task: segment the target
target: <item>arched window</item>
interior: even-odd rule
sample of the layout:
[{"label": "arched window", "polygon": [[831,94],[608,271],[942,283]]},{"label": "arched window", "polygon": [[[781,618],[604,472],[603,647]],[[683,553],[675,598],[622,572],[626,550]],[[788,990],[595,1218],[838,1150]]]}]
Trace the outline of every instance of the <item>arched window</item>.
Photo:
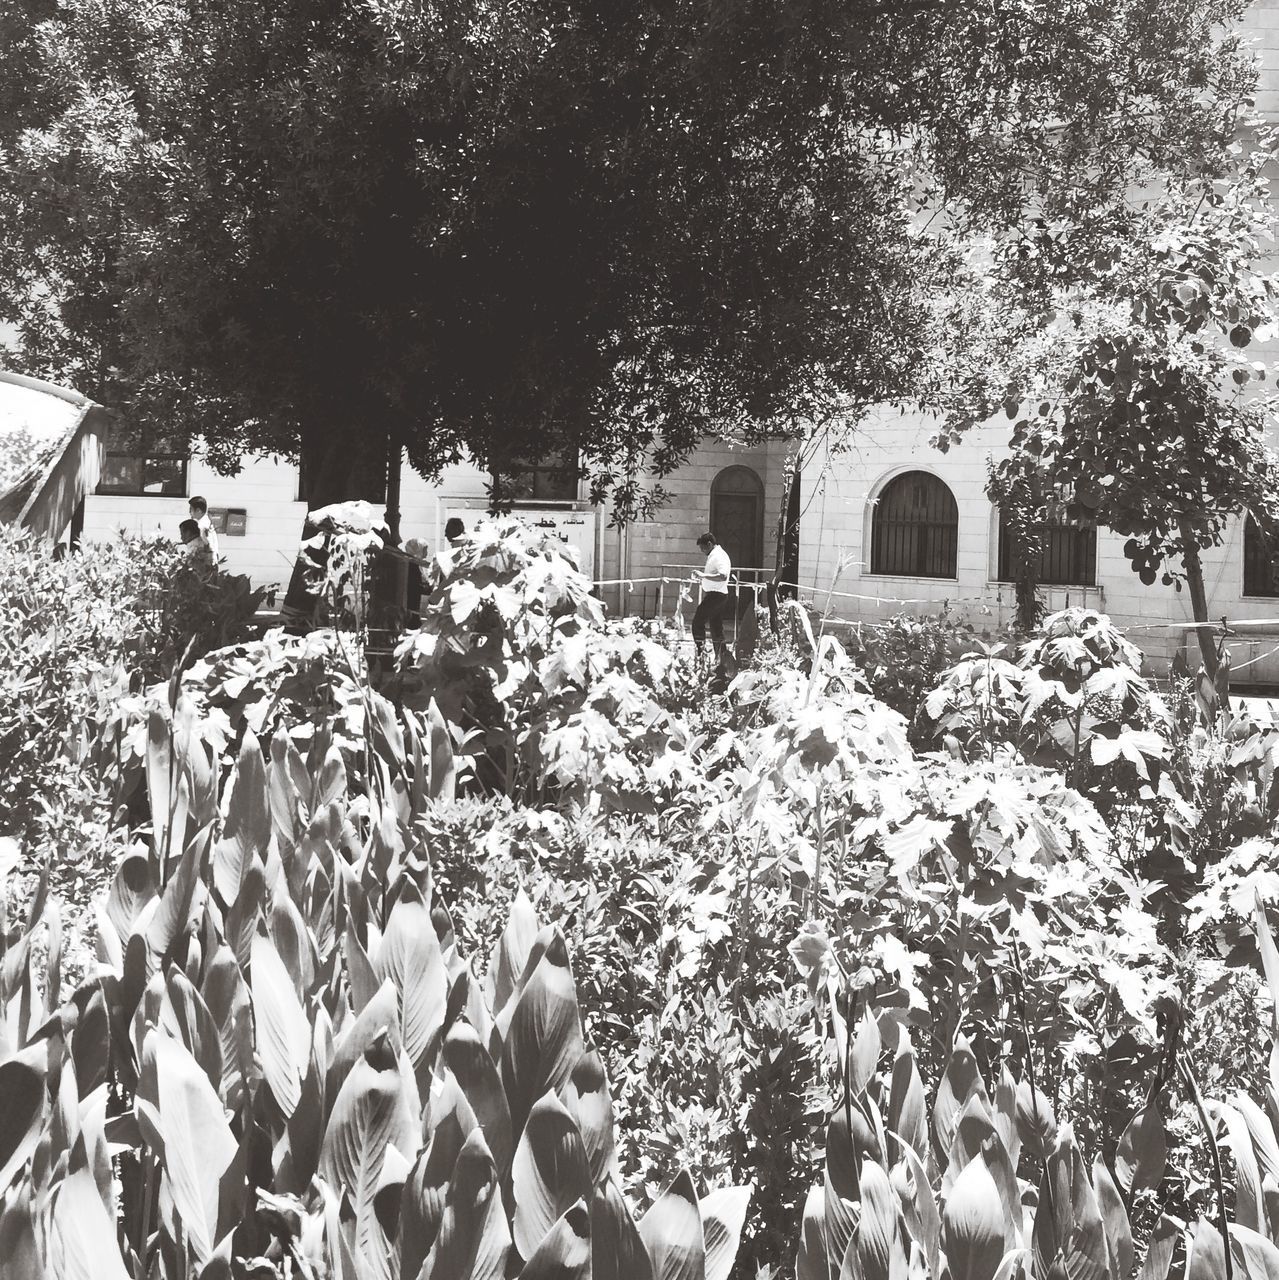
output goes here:
[{"label": "arched window", "polygon": [[[1094,525],[1071,523],[1060,509],[1051,505],[1043,528],[1043,549],[1035,577],[1041,585],[1096,586],[1096,529]],[[1011,582],[1015,579],[1013,538],[1000,511],[999,515],[998,582]]]},{"label": "arched window", "polygon": [[755,471],[743,465],[733,465],[719,472],[712,482],[710,494],[710,530],[727,552],[735,570],[761,568],[763,563],[764,491],[763,483]]},{"label": "arched window", "polygon": [[1276,572],[1276,554],[1279,550],[1270,543],[1252,517],[1247,515],[1244,528],[1244,557],[1243,592],[1244,596],[1279,598],[1279,576]]},{"label": "arched window", "polygon": [[893,478],[880,493],[872,515],[871,574],[952,579],[957,576],[958,511],[954,497],[944,482],[926,471],[910,471]]}]

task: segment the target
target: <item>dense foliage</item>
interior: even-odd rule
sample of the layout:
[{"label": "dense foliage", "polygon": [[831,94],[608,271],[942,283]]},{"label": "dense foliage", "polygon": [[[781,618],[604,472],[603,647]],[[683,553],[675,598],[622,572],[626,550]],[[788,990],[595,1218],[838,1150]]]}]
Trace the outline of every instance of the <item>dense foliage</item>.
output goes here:
[{"label": "dense foliage", "polygon": [[[225,648],[118,702],[104,777],[127,804],[113,886],[91,913],[98,969],[69,992],[61,908],[38,877],[23,919],[5,926],[0,973],[7,1097],[0,1234],[31,1275],[202,1276],[692,1276],[779,1274],[1009,1280],[1067,1275],[1164,1280],[1193,1221],[1188,1277],[1225,1277],[1226,1236],[1234,1275],[1269,1276],[1275,1136],[1265,1115],[1271,1012],[1258,998],[1258,968],[1279,979],[1262,904],[1279,903],[1273,864],[1279,734],[1183,689],[1155,690],[1108,619],[1080,609],[1054,616],[1015,653],[979,648],[898,710],[877,699],[845,648],[797,611],[722,697],[700,692],[672,635],[605,619],[557,545],[508,523],[486,526],[433,562],[421,632],[405,637],[398,672],[372,674],[359,630],[264,638]],[[893,643],[931,648],[941,629],[901,625]]]},{"label": "dense foliage", "polygon": [[59,558],[32,536],[0,525],[0,758],[5,764],[5,785],[0,790],[0,835],[19,836],[44,857],[57,850],[59,861],[78,860],[107,838],[107,824],[120,798],[114,732],[122,699],[168,675],[183,656],[223,645],[239,637],[259,599],[245,578],[216,574],[167,542],[122,538],[97,544],[82,554]]}]

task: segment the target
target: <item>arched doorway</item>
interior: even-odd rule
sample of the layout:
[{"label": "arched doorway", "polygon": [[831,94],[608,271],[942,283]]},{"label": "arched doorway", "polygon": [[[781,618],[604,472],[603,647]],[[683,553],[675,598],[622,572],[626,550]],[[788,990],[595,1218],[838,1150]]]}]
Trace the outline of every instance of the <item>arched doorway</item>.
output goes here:
[{"label": "arched doorway", "polygon": [[743,465],[733,465],[719,472],[712,481],[710,497],[710,530],[727,552],[735,570],[745,570],[747,579],[757,576],[748,571],[761,569],[763,565],[764,521],[764,486],[757,472]]}]

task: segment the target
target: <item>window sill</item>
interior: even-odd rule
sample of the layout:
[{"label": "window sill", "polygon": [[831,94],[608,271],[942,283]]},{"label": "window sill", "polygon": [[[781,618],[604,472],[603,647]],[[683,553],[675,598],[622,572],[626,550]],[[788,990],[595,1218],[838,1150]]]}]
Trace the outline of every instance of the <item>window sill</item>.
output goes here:
[{"label": "window sill", "polygon": [[[870,581],[890,583],[897,582],[909,584],[933,583],[948,584],[958,584],[958,576],[946,577],[865,573],[861,575],[860,581]],[[821,588],[814,588],[814,590],[820,592]]]}]

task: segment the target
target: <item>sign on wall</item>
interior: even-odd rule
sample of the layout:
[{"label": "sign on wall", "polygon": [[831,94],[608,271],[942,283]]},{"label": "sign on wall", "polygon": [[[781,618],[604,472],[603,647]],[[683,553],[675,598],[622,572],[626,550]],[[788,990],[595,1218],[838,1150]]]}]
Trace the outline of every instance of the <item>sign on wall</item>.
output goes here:
[{"label": "sign on wall", "polygon": [[[575,510],[564,507],[532,507],[520,505],[510,515],[528,525],[534,532],[555,540],[573,552],[580,570],[589,577],[594,577],[598,513],[590,509]],[[491,516],[482,506],[469,506],[467,500],[441,498],[439,502],[437,533],[437,547],[444,545],[443,529],[451,517],[461,518],[469,533],[485,521],[504,518]]]},{"label": "sign on wall", "polygon": [[246,509],[232,509],[211,507],[208,511],[209,520],[217,532],[221,535],[236,537],[245,536],[247,525],[247,514]]}]

